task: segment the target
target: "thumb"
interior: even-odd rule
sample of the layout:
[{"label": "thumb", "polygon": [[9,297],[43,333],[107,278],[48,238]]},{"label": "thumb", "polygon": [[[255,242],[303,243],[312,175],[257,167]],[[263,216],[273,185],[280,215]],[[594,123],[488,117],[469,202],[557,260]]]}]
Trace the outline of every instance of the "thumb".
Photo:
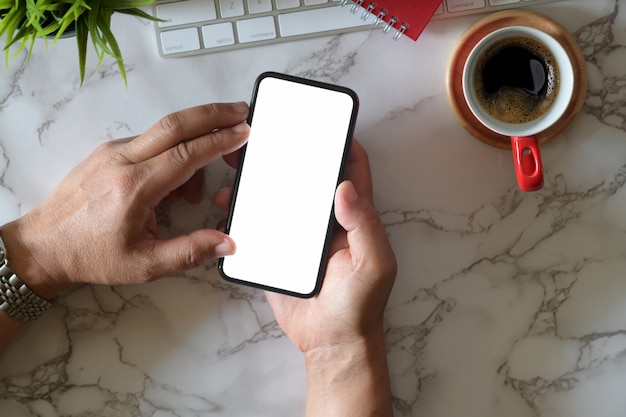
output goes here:
[{"label": "thumb", "polygon": [[233,240],[227,235],[219,231],[210,229],[201,229],[188,234],[175,237],[170,239],[158,241],[154,249],[154,257],[159,260],[156,263],[160,274],[174,273],[204,265],[217,258],[231,255],[235,253],[236,246]]},{"label": "thumb", "polygon": [[358,262],[365,260],[378,261],[384,263],[395,263],[395,258],[386,234],[385,229],[372,203],[366,199],[360,197],[351,181],[347,180],[340,184],[336,191],[335,198],[335,216],[338,222],[346,231],[351,254],[354,260]]}]

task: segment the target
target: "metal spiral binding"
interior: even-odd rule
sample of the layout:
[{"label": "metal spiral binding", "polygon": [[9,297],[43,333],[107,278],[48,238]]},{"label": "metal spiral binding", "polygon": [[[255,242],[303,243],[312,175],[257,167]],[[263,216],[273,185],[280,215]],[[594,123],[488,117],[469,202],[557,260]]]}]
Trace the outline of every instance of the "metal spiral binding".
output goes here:
[{"label": "metal spiral binding", "polygon": [[391,29],[397,22],[397,18],[394,16],[393,15],[385,25],[383,29],[383,33],[388,34]]},{"label": "metal spiral binding", "polygon": [[[376,6],[376,2],[371,1],[364,7],[365,0],[341,0],[340,4],[342,7],[352,3],[350,10],[351,14],[356,14],[360,8],[364,9],[361,15],[362,21],[367,21],[372,15],[373,17],[372,26],[377,26],[382,23],[386,23],[385,24],[382,30],[384,34],[388,33],[395,27],[398,22],[397,17],[391,16],[386,22],[385,19],[388,13],[385,9],[381,9],[375,16],[374,13]],[[403,22],[393,35],[393,41],[398,41],[408,29],[408,24]]]},{"label": "metal spiral binding", "polygon": [[376,26],[380,24],[383,20],[387,13],[385,9],[382,9],[374,19],[374,21],[372,24]]},{"label": "metal spiral binding", "polygon": [[370,2],[368,6],[363,12],[361,16],[362,21],[366,21],[372,13],[376,6],[375,3],[371,2]]},{"label": "metal spiral binding", "polygon": [[407,23],[403,23],[393,36],[393,40],[397,41],[398,40],[399,40],[404,33],[405,33],[408,28],[408,24]]},{"label": "metal spiral binding", "polygon": [[352,14],[356,14],[356,13],[363,4],[365,0],[355,0],[351,8],[351,12]]}]

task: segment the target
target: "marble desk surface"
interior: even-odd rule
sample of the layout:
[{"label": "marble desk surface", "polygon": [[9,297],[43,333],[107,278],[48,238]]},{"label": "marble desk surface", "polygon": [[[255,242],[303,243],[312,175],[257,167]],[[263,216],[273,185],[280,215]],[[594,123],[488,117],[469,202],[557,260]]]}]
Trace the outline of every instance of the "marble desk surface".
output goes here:
[{"label": "marble desk surface", "polygon": [[[396,416],[532,417],[625,416],[626,408],[626,12],[620,0],[568,0],[535,8],[563,24],[579,41],[588,64],[589,91],[583,112],[562,135],[542,148],[546,181],[542,191],[524,194],[517,189],[510,153],[481,144],[460,127],[446,100],[444,74],[448,57],[458,37],[478,16],[432,22],[417,43],[404,39],[397,43],[374,31],[189,58],[164,60],[158,56],[153,26],[132,17],[115,17],[113,24],[128,65],[128,91],[110,59],[99,68],[91,56],[84,86],[80,89],[74,40],[68,39],[48,48],[38,42],[29,63],[19,56],[0,79],[0,222],[10,221],[39,203],[68,171],[105,140],[139,134],[166,113],[205,102],[248,100],[257,74],[272,70],[345,85],[358,91],[361,104],[356,134],[370,154],[374,178],[376,203],[398,257],[399,272],[386,315],[386,336]],[[146,285],[122,287],[83,286],[62,297],[44,317],[26,328],[0,360],[0,417],[78,416],[302,416],[305,398],[303,358],[278,327],[261,291],[226,284],[210,266]],[[206,200],[199,205],[172,204],[161,209],[162,232],[173,234],[216,223],[223,214],[211,206],[210,191],[232,182],[233,170],[219,162],[207,168]]]}]

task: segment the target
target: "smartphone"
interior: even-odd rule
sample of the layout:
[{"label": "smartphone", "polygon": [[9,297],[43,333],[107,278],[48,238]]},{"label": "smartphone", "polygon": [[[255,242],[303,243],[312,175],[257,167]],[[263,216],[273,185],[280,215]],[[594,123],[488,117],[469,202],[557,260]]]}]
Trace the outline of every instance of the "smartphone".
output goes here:
[{"label": "smartphone", "polygon": [[314,296],[320,289],[326,265],[329,241],[334,225],[333,207],[335,190],[343,177],[358,112],[358,96],[348,88],[278,73],[268,72],[260,75],[255,82],[248,121],[251,129],[249,139],[242,151],[225,231],[236,242],[236,254],[219,260],[218,266],[221,276],[228,281],[305,298]]}]

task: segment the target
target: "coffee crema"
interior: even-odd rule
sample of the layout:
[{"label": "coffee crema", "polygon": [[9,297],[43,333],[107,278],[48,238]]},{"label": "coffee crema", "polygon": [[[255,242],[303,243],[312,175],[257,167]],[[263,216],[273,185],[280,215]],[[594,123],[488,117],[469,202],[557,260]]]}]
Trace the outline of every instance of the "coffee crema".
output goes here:
[{"label": "coffee crema", "polygon": [[522,35],[514,35],[497,40],[484,50],[477,59],[473,74],[473,92],[478,103],[483,110],[493,118],[501,122],[512,124],[521,124],[533,121],[544,115],[553,104],[558,94],[559,84],[559,69],[555,58],[550,50],[541,42],[533,38]]}]

